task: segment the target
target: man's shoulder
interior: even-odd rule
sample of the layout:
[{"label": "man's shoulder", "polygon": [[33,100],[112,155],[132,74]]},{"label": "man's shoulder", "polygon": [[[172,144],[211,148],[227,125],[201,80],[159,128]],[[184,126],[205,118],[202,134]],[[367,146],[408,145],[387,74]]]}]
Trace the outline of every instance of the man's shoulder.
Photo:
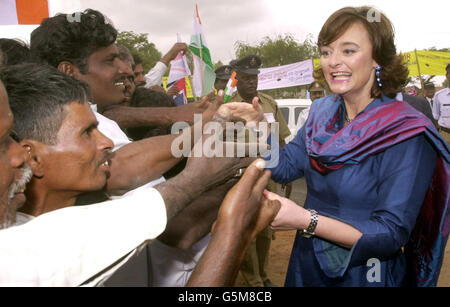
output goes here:
[{"label": "man's shoulder", "polygon": [[277,108],[278,106],[276,100],[271,96],[267,94],[260,92],[258,92],[258,97],[260,98],[260,102],[263,104],[264,103],[270,104],[273,107]]},{"label": "man's shoulder", "polygon": [[435,100],[438,97],[442,96],[447,95],[450,93],[450,88],[445,88],[443,89],[442,89],[435,93]]},{"label": "man's shoulder", "polygon": [[406,102],[419,103],[417,104],[427,103],[427,100],[425,98],[421,97],[415,96],[405,94],[404,93],[403,98]]},{"label": "man's shoulder", "polygon": [[230,101],[235,102],[242,102],[243,99],[241,97],[238,92],[239,91],[235,91],[235,93],[234,91],[230,98]]}]

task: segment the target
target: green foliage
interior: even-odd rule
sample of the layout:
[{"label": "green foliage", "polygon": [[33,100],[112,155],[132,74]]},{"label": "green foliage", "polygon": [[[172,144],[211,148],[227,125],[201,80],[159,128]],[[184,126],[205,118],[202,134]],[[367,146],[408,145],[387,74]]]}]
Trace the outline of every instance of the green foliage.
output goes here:
[{"label": "green foliage", "polygon": [[[279,35],[274,38],[268,37],[264,37],[263,40],[255,45],[250,45],[241,41],[235,42],[235,50],[236,58],[241,58],[251,54],[256,54],[262,59],[262,67],[271,67],[290,64],[301,61],[313,58],[319,58],[319,53],[317,48],[310,35],[301,43],[296,40],[292,34],[286,34],[284,35]],[[308,86],[302,86],[298,87],[279,89],[264,91],[275,98],[300,98],[300,93],[302,89],[306,89]]]},{"label": "green foliage", "polygon": [[450,48],[446,48],[438,49],[436,47],[432,47],[424,50],[435,51],[446,52],[450,52]]},{"label": "green foliage", "polygon": [[214,69],[216,69],[224,65],[220,60],[214,64]]},{"label": "green foliage", "polygon": [[147,72],[160,60],[162,55],[160,51],[157,50],[154,44],[148,41],[148,34],[144,33],[135,33],[132,31],[124,31],[119,33],[116,43],[121,44],[125,46],[133,53],[137,53],[141,58],[143,62],[143,67],[145,72]]}]

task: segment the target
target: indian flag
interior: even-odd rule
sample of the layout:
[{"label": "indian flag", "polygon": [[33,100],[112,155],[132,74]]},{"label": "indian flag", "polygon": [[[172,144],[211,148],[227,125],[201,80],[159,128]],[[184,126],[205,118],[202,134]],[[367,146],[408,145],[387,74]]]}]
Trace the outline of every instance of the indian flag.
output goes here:
[{"label": "indian flag", "polygon": [[39,25],[43,19],[49,17],[49,5],[47,0],[0,0],[0,25]]},{"label": "indian flag", "polygon": [[202,29],[202,24],[199,16],[197,3],[196,3],[194,18],[193,34],[192,34],[189,48],[193,54],[194,65],[193,84],[195,96],[200,97],[205,95],[212,91],[216,75],[215,74],[210,52],[207,45]]}]

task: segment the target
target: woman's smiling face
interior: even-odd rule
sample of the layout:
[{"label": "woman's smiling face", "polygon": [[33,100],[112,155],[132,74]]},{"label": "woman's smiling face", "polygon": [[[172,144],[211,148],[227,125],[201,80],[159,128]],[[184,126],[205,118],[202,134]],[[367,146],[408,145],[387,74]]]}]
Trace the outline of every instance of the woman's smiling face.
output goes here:
[{"label": "woman's smiling face", "polygon": [[378,65],[372,56],[372,44],[369,37],[369,33],[361,23],[354,23],[337,39],[330,44],[320,48],[322,69],[327,82],[332,92],[339,94],[344,97],[349,95],[360,94],[369,95],[375,78],[374,68]]}]

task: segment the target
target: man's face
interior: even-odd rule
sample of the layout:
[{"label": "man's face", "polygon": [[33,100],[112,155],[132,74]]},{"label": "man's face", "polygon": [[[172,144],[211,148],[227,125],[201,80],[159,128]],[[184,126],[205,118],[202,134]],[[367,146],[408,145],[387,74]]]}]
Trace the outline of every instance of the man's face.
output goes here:
[{"label": "man's face", "polygon": [[237,76],[238,81],[236,86],[238,91],[238,92],[242,98],[246,100],[250,100],[257,95],[258,79],[258,75],[251,75],[240,72]]},{"label": "man's face", "polygon": [[425,96],[431,99],[432,98],[434,97],[435,92],[435,88],[428,88],[424,90]]},{"label": "man's face", "polygon": [[25,203],[25,197],[23,192],[26,184],[31,177],[30,169],[25,165],[27,158],[25,150],[14,140],[11,137],[11,130],[13,122],[13,116],[8,104],[6,90],[0,81],[0,229],[10,226],[14,223],[17,209]]},{"label": "man's face", "polygon": [[316,91],[311,91],[310,94],[311,101],[313,101],[320,98],[324,97],[324,93],[323,89],[322,91],[314,90]]},{"label": "man's face", "polygon": [[127,64],[128,68],[126,71],[127,75],[124,81],[125,89],[124,93],[125,97],[124,102],[125,105],[129,105],[129,104],[134,93],[136,88],[134,77],[134,73],[131,66],[131,63],[127,63],[125,60],[125,64]]},{"label": "man's face", "polygon": [[145,78],[144,71],[142,64],[138,64],[135,66],[134,73],[134,78],[136,86],[137,87],[145,86],[146,82]]},{"label": "man's face", "polygon": [[57,134],[56,145],[47,145],[41,144],[41,147],[37,149],[38,154],[41,158],[44,175],[44,179],[49,190],[58,191],[63,191],[77,195],[85,192],[98,190],[103,188],[109,175],[109,155],[113,145],[112,141],[101,133],[97,128],[98,123],[88,104],[81,104],[77,102],[72,102],[64,107],[65,117]]},{"label": "man's face", "polygon": [[217,91],[221,90],[225,90],[226,86],[228,82],[228,80],[218,79],[217,79],[214,85],[214,86]]},{"label": "man's face", "polygon": [[109,105],[121,104],[125,98],[125,87],[124,82],[127,75],[128,66],[124,62],[119,59],[119,53],[115,44],[113,44],[107,47],[101,48],[89,56],[87,63],[88,67],[88,71],[86,74],[76,73],[75,77],[87,83],[90,87],[93,97],[93,103],[98,105],[99,110],[102,110]]}]

